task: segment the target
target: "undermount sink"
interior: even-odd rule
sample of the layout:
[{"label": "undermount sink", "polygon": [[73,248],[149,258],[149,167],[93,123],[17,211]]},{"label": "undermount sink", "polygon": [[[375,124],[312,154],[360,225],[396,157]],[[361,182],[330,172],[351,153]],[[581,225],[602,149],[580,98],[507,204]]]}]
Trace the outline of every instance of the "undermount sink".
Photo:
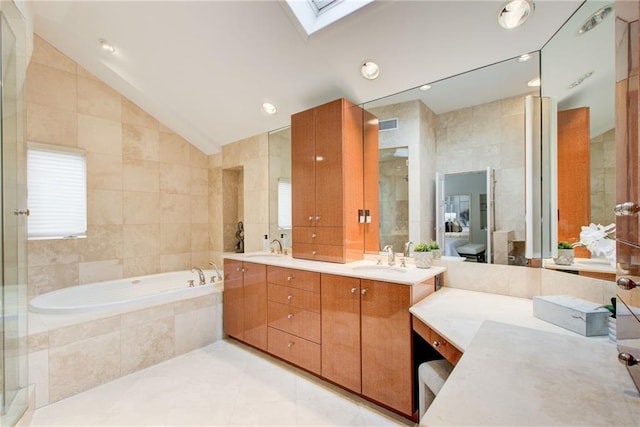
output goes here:
[{"label": "undermount sink", "polygon": [[252,254],[246,254],[245,257],[252,258],[277,258],[284,257],[284,255],[283,254],[269,253],[254,253]]},{"label": "undermount sink", "polygon": [[361,272],[380,273],[405,273],[408,271],[404,268],[384,265],[365,265],[359,266],[352,267],[352,270]]}]

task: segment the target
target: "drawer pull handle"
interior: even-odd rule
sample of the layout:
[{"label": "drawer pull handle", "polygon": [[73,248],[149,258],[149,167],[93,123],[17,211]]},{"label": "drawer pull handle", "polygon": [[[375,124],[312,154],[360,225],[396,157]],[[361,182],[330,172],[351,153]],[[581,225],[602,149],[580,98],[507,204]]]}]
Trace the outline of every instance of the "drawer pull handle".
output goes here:
[{"label": "drawer pull handle", "polygon": [[288,348],[293,348],[293,347],[295,343],[293,342],[289,342],[287,345]]},{"label": "drawer pull handle", "polygon": [[287,298],[288,301],[290,301],[294,298],[293,297],[292,295],[288,295]]},{"label": "drawer pull handle", "polygon": [[361,293],[362,295],[366,295],[368,293],[368,289],[366,288],[362,290]]},{"label": "drawer pull handle", "polygon": [[627,277],[619,277],[616,282],[618,287],[624,290],[631,290],[637,287],[638,287],[639,283],[632,280],[631,278]]},{"label": "drawer pull handle", "polygon": [[320,216],[316,216],[315,219],[317,223],[320,219]]},{"label": "drawer pull handle", "polygon": [[442,342],[435,340],[432,344],[433,347],[437,348],[441,346],[443,346],[447,343],[446,342]]},{"label": "drawer pull handle", "polygon": [[292,281],[294,277],[290,275],[287,277],[287,281]]},{"label": "drawer pull handle", "polygon": [[318,237],[317,236],[317,234],[316,233],[312,233],[311,237],[314,238]]},{"label": "drawer pull handle", "polygon": [[351,288],[351,293],[354,294],[357,292],[357,288],[356,287],[352,287],[354,288]]},{"label": "drawer pull handle", "polygon": [[288,319],[292,319],[294,316],[295,315],[291,313],[290,312],[287,316]]},{"label": "drawer pull handle", "polygon": [[314,255],[314,257],[317,253],[318,252],[314,250],[313,252],[312,250],[312,255]]},{"label": "drawer pull handle", "polygon": [[640,207],[638,204],[631,202],[624,202],[615,206],[614,211],[615,216],[636,216],[640,211]]},{"label": "drawer pull handle", "polygon": [[309,216],[308,218],[310,222],[311,221],[313,220],[313,216]]},{"label": "drawer pull handle", "polygon": [[242,271],[241,270],[241,267],[237,267],[236,270],[238,272]]}]

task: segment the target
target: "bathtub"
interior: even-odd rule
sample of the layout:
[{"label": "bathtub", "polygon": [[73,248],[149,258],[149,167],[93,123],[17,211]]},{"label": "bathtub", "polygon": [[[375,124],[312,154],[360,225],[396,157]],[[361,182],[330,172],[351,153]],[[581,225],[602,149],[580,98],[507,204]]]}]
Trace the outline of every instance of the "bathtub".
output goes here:
[{"label": "bathtub", "polygon": [[[211,277],[216,277],[216,272],[212,270],[203,270],[207,281],[207,285],[199,285],[199,277],[197,272],[183,271],[164,273],[95,283],[69,287],[40,295],[31,300],[29,308],[31,312],[47,314],[63,314],[86,313],[104,310],[133,308],[150,303],[158,303],[208,294],[215,291],[222,291],[222,282],[216,279],[215,283],[210,283]],[[189,288],[188,280],[193,280],[195,285]]]},{"label": "bathtub", "polygon": [[[35,386],[35,407],[39,408],[123,376],[213,343],[223,338],[223,282],[208,283],[216,274],[214,270],[204,270],[207,285],[199,285],[198,274],[187,270],[69,287],[35,297],[30,303],[28,336],[29,348],[29,383]],[[189,287],[188,280],[194,280],[194,287]]]}]

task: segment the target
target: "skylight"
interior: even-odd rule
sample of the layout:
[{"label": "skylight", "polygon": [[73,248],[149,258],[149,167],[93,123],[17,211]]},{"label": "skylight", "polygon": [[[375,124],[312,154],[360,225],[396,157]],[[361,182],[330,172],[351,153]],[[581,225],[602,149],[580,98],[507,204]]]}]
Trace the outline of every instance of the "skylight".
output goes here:
[{"label": "skylight", "polygon": [[308,36],[310,35],[374,1],[375,0],[288,0],[285,1]]}]

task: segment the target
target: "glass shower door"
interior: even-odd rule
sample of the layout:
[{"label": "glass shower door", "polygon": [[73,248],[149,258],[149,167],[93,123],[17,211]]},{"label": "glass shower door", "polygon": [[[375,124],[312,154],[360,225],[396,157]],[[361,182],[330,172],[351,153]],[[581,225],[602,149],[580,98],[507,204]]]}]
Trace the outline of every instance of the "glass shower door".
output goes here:
[{"label": "glass shower door", "polygon": [[26,263],[26,196],[24,174],[24,139],[24,99],[25,57],[19,53],[24,43],[23,17],[12,2],[2,0],[2,12],[0,16],[0,31],[2,83],[0,87],[0,101],[1,119],[0,126],[1,146],[0,155],[2,191],[1,229],[2,237],[2,244],[0,248],[0,257],[2,276],[2,288],[0,304],[1,316],[0,330],[1,340],[0,374],[1,412],[0,426],[14,425],[28,407],[27,379],[27,308]]}]

